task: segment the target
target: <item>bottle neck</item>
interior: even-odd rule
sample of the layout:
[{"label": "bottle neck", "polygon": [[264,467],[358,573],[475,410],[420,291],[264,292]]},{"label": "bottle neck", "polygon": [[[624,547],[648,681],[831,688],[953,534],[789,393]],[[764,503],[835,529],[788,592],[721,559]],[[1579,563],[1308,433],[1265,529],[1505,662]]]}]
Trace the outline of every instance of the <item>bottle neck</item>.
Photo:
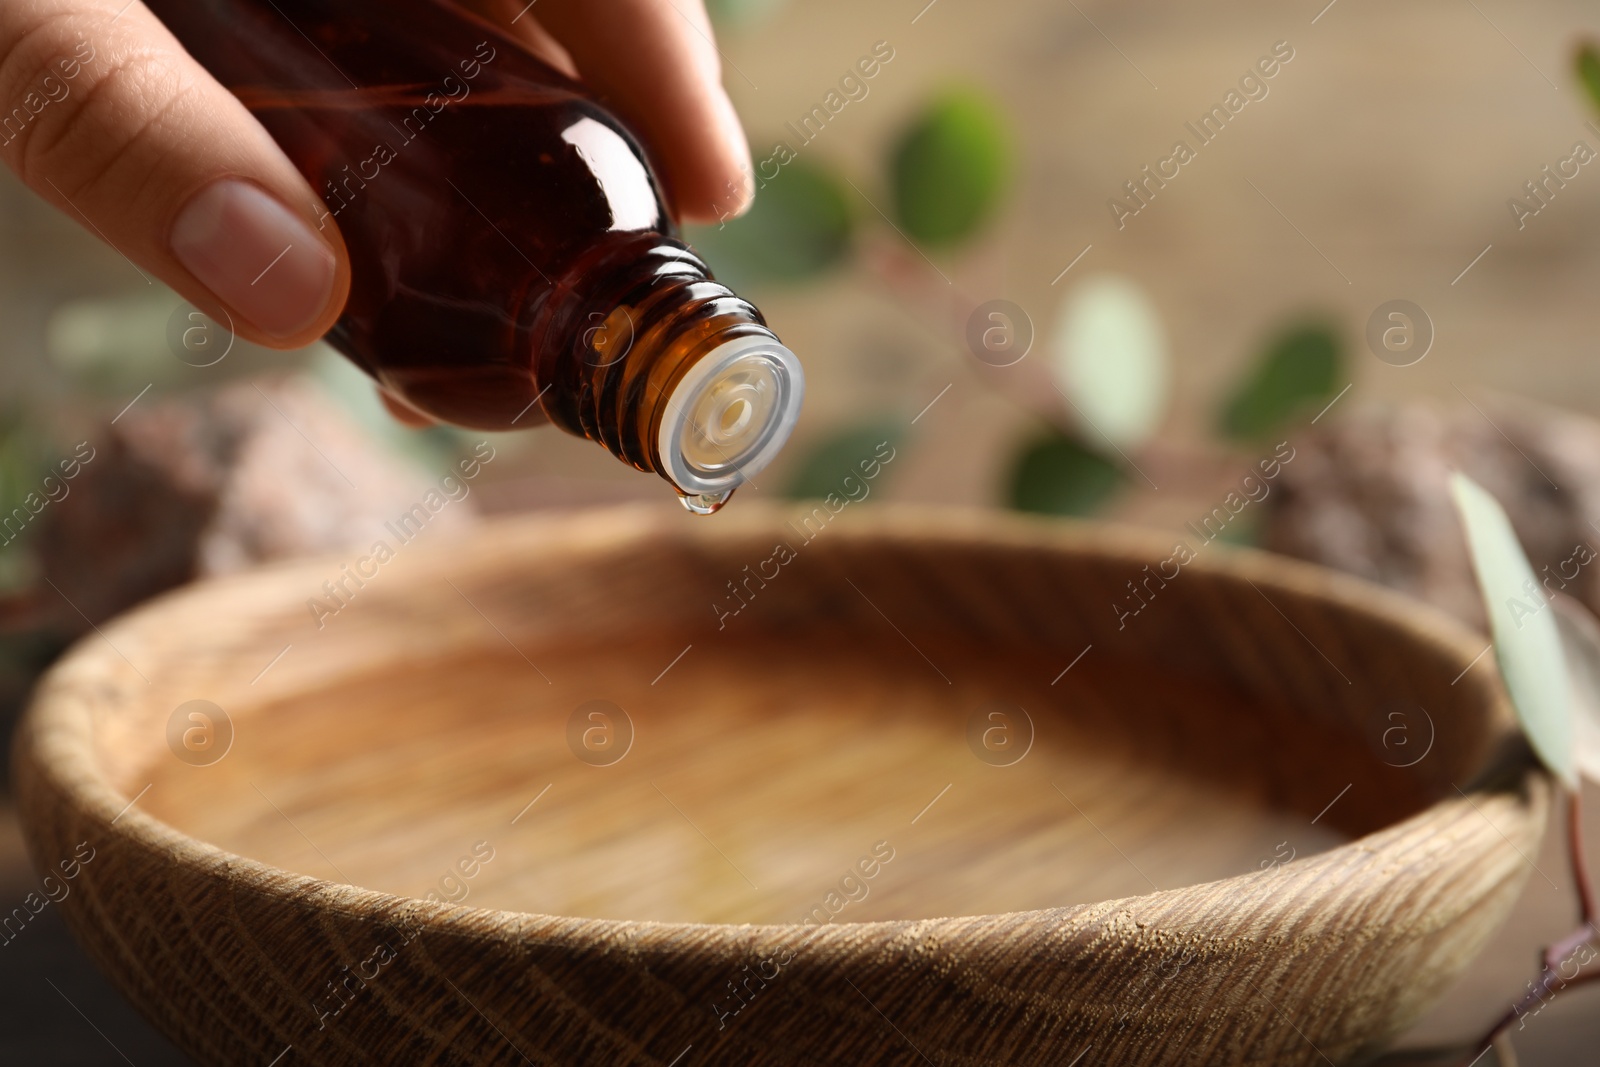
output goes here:
[{"label": "bottle neck", "polygon": [[797,360],[767,326],[756,308],[713,279],[706,265],[680,241],[657,234],[618,233],[589,250],[551,289],[532,313],[533,371],[545,415],[560,428],[595,441],[638,470],[657,473],[676,488],[691,511],[714,512],[738,486],[759,472],[780,449],[792,429],[803,394],[803,377]]}]

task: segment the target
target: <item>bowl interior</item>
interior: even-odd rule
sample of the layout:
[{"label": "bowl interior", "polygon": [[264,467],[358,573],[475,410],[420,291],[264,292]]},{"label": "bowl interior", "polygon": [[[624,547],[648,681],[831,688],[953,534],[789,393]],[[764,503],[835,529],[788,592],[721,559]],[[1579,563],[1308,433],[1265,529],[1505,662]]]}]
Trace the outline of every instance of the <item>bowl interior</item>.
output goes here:
[{"label": "bowl interior", "polygon": [[[130,796],[148,784],[141,807],[193,838],[290,871],[379,890],[509,910],[600,918],[728,922],[797,922],[819,907],[839,922],[1004,912],[1088,902],[1205,882],[1302,857],[1420,811],[1442,790],[1373,740],[1387,713],[1352,656],[1346,677],[1308,638],[1283,626],[1291,615],[1310,627],[1297,592],[1197,570],[1170,589],[1169,619],[1119,629],[1064,621],[1026,638],[998,630],[936,589],[921,593],[871,563],[883,545],[840,539],[795,562],[736,618],[663,609],[680,585],[704,593],[703,560],[662,561],[643,583],[620,548],[568,552],[559,566],[514,566],[498,579],[461,577],[426,606],[416,604],[416,583],[440,585],[426,569],[386,575],[315,635],[320,656],[383,642],[415,646],[418,627],[441,634],[436,655],[373,655],[332,679],[282,668],[268,699],[229,701],[234,739],[224,759],[197,767],[161,747],[124,761],[118,775]],[[1056,557],[1029,550],[1078,603],[1061,605],[1062,621],[1099,601],[1127,563],[1081,550]],[[1416,642],[1420,674],[1448,681],[1449,657],[1393,624],[1322,604],[1322,614],[1377,643]],[[936,562],[942,574],[1001,593],[996,550],[945,546]],[[1206,647],[1199,608],[1224,593],[1237,600],[1232,644]],[[713,574],[750,558],[750,543],[703,546]],[[1262,682],[1262,649],[1273,674],[1307,679],[1298,696]],[[1435,753],[1456,778],[1467,742]]]}]

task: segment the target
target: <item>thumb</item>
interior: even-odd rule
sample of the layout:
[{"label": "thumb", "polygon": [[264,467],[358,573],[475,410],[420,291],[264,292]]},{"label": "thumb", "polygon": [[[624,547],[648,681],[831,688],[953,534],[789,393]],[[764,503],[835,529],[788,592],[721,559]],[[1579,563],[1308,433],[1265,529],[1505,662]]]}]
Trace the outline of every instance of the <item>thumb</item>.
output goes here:
[{"label": "thumb", "polygon": [[122,255],[249,340],[278,347],[294,347],[314,341],[335,322],[349,290],[349,265],[342,240],[308,184],[245,107],[194,61],[139,0],[0,0],[0,157],[28,186],[113,246]]}]

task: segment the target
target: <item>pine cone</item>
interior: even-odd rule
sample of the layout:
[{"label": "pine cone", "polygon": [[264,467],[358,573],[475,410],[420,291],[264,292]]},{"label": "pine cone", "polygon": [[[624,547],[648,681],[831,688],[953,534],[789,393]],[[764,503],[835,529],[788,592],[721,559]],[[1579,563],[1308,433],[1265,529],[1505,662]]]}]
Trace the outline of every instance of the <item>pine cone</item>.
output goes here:
[{"label": "pine cone", "polygon": [[1487,621],[1447,482],[1452,469],[1466,473],[1498,498],[1505,508],[1540,580],[1551,590],[1567,592],[1600,611],[1600,566],[1582,566],[1600,540],[1600,424],[1589,418],[1519,400],[1497,399],[1446,408],[1423,403],[1360,410],[1326,426],[1311,428],[1293,441],[1297,458],[1284,468],[1279,491],[1269,498],[1263,533],[1263,547],[1359,575],[1416,596],[1486,631]]},{"label": "pine cone", "polygon": [[[412,508],[435,482],[377,444],[305,379],[236,383],[216,390],[138,404],[123,414],[93,446],[93,456],[69,482],[67,496],[44,509],[35,545],[41,571],[57,590],[42,589],[40,604],[58,603],[61,627],[76,633],[156,594],[195,578],[237,571],[262,562],[369,545],[384,533],[383,524]],[[471,498],[449,503],[428,526],[459,527],[474,520]]]}]

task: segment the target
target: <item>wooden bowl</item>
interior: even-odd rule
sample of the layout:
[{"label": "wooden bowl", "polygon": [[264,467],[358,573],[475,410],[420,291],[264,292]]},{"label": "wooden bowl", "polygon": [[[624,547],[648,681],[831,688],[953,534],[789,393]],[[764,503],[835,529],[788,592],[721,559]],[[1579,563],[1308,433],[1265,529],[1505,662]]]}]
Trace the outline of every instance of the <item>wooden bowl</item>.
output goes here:
[{"label": "wooden bowl", "polygon": [[17,782],[34,860],[66,890],[58,906],[99,964],[154,1023],[205,1064],[296,1064],[1325,1064],[1355,1060],[1417,1015],[1479,949],[1517,897],[1548,815],[1546,780],[1511,746],[1508,707],[1482,640],[1410,600],[1279,557],[1205,547],[1184,563],[1168,536],[995,515],[872,508],[775,513],[743,504],[710,521],[625,510],[500,522],[462,540],[384,537],[393,552],[303,563],[208,583],[159,599],[84,641],[45,680],[19,736]]}]

